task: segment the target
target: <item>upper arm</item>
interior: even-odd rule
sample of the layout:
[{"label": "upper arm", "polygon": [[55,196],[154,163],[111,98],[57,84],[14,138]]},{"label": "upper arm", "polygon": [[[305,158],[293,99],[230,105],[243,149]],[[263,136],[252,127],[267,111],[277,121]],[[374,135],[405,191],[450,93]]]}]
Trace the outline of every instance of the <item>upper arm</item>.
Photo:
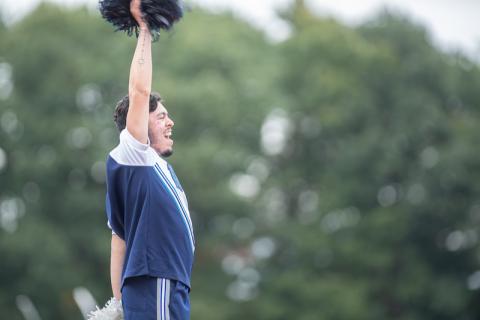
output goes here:
[{"label": "upper arm", "polygon": [[[106,205],[107,220],[107,224],[108,228],[112,231],[112,235],[114,234],[116,235],[121,231],[119,225],[119,219],[117,210],[113,209],[110,201],[110,197],[108,192],[107,190],[105,206]],[[120,233],[123,234],[123,232]]]},{"label": "upper arm", "polygon": [[148,143],[148,128],[149,110],[149,106],[150,92],[146,91],[139,91],[132,88],[129,93],[129,110],[127,115],[126,126],[128,130],[135,139],[144,144]]},{"label": "upper arm", "polygon": [[116,234],[112,234],[111,249],[112,251],[120,253],[125,252],[126,248],[126,244],[124,240],[117,235]]}]

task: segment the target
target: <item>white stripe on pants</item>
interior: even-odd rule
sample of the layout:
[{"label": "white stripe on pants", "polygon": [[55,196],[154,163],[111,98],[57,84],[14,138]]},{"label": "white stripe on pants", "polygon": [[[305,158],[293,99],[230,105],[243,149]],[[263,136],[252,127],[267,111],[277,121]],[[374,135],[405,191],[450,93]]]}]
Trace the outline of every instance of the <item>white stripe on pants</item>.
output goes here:
[{"label": "white stripe on pants", "polygon": [[169,304],[170,302],[170,279],[157,278],[157,320],[170,320]]}]

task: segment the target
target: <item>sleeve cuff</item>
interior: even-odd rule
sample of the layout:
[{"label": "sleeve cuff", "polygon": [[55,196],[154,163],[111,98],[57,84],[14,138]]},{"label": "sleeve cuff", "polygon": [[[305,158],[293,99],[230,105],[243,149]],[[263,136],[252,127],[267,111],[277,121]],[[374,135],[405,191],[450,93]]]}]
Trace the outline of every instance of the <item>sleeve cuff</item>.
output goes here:
[{"label": "sleeve cuff", "polygon": [[112,234],[112,235],[116,235],[116,234],[113,229],[111,225],[109,220],[107,220],[107,225],[110,230],[111,230]]}]

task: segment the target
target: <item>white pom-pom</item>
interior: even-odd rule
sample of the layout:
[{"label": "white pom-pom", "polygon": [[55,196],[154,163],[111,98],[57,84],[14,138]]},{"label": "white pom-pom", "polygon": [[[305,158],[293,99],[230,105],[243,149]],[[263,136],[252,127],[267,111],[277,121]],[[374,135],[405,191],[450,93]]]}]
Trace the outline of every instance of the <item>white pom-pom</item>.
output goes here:
[{"label": "white pom-pom", "polygon": [[112,297],[105,305],[102,309],[97,308],[97,310],[91,312],[88,317],[88,320],[124,320],[123,313],[122,302]]}]

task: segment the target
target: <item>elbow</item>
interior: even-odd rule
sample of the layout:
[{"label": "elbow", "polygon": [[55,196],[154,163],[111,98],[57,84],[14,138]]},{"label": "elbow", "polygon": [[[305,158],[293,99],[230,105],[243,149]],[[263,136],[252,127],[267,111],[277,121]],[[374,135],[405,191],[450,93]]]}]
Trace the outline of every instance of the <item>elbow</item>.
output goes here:
[{"label": "elbow", "polygon": [[144,87],[131,87],[129,90],[129,96],[131,100],[134,97],[149,97],[151,92],[152,91],[148,88]]}]

